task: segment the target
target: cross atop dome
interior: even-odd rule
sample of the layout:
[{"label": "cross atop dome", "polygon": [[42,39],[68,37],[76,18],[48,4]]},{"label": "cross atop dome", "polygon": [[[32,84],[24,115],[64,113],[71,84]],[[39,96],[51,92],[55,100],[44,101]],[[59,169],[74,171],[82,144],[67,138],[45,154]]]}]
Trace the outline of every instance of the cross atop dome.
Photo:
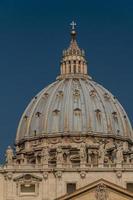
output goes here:
[{"label": "cross atop dome", "polygon": [[75,30],[76,24],[77,26],[76,22],[72,21],[70,24],[70,25],[72,28],[72,30]]},{"label": "cross atop dome", "polygon": [[75,29],[77,24],[75,24],[77,23],[73,21],[70,23],[71,29],[72,42],[73,41],[77,40],[76,39],[76,29]]}]

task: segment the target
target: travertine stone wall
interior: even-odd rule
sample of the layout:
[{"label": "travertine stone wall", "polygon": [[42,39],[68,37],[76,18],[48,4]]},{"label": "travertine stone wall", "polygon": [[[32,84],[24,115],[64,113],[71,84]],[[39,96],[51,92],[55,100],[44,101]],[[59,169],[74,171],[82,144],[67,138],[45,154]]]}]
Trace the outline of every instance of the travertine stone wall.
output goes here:
[{"label": "travertine stone wall", "polygon": [[[132,171],[128,171],[124,170],[123,173],[120,169],[116,171],[110,170],[103,171],[102,169],[98,171],[78,171],[65,172],[57,171],[49,172],[48,174],[45,172],[40,172],[40,170],[36,170],[36,173],[33,169],[26,171],[28,170],[19,170],[15,172],[13,169],[9,171],[8,169],[7,169],[0,173],[0,200],[49,200],[53,200],[56,198],[66,194],[66,184],[69,183],[76,183],[76,185],[77,189],[78,189],[89,184],[94,182],[100,179],[104,179],[110,182],[126,188],[126,183],[128,182],[132,182],[133,178],[133,169]],[[31,176],[30,181],[36,183],[37,190],[35,195],[30,196],[28,195],[26,196],[20,195],[19,188],[19,183],[24,183],[25,181],[25,175],[28,175],[27,174]]]}]

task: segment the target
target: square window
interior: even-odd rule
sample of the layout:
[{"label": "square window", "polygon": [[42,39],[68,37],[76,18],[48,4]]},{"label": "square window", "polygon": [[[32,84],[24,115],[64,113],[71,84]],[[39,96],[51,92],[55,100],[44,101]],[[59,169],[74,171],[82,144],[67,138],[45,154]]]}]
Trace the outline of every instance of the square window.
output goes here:
[{"label": "square window", "polygon": [[76,189],[76,183],[67,183],[67,193],[69,194],[73,193]]},{"label": "square window", "polygon": [[29,194],[34,194],[35,192],[35,184],[33,184],[27,185],[29,184],[25,185],[27,184],[21,184],[20,189],[21,194],[26,194],[24,193]]},{"label": "square window", "polygon": [[127,183],[127,189],[128,191],[133,192],[133,183]]}]

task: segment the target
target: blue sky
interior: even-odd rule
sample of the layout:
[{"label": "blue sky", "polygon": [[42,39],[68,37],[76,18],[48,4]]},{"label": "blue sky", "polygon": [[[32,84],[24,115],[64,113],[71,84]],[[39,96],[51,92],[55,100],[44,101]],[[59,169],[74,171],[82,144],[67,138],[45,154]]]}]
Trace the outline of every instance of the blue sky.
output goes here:
[{"label": "blue sky", "polygon": [[9,144],[13,145],[15,138],[16,131],[19,120],[22,113],[32,97],[36,95],[43,87],[54,81],[59,72],[59,64],[63,49],[68,47],[70,39],[70,28],[69,24],[73,20],[77,21],[78,42],[80,47],[85,49],[88,62],[88,67],[89,73],[94,79],[112,92],[120,101],[126,110],[132,122],[133,122],[133,111],[132,107],[133,97],[133,80],[132,76],[133,72],[133,0],[113,0],[109,1],[101,0],[102,1],[96,0],[92,1],[88,0],[72,0],[74,1],[66,0],[47,1],[43,0],[33,1],[0,0],[0,95],[0,112],[0,157],[2,162],[5,150]]}]

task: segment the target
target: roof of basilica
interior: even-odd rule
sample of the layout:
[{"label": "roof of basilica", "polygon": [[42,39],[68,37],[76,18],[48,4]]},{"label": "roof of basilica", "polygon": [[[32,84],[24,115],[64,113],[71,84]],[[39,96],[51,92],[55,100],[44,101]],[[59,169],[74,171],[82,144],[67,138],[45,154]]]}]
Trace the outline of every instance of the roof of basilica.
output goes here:
[{"label": "roof of basilica", "polygon": [[68,133],[73,134],[77,133],[82,134],[97,134],[102,136],[107,135],[120,136],[126,138],[133,138],[133,133],[131,125],[127,115],[125,111],[117,99],[107,90],[102,86],[92,80],[92,78],[88,76],[87,71],[87,64],[84,51],[79,48],[76,39],[76,32],[73,26],[71,34],[72,39],[70,45],[68,49],[63,51],[63,54],[61,62],[61,74],[56,81],[45,88],[36,96],[32,100],[24,112],[21,118],[17,131],[16,142],[18,142],[24,139],[36,137],[40,137],[49,134],[61,134]]}]

